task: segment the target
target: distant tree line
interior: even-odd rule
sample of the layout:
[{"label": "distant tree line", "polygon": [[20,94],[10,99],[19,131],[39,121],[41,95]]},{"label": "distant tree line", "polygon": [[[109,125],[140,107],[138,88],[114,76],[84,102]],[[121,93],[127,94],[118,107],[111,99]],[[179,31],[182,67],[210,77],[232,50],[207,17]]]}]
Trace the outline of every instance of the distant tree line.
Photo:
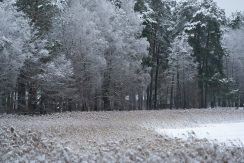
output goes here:
[{"label": "distant tree line", "polygon": [[179,2],[170,0],[91,0],[2,0],[0,6],[0,112],[27,114],[32,113],[40,113],[70,111],[78,110],[83,111],[90,111],[159,109],[203,108],[220,106],[225,107],[240,107],[244,102],[244,82],[243,69],[244,59],[243,55],[244,51],[243,41],[244,37],[244,17],[241,12],[235,13],[230,17],[226,17],[224,10],[220,9],[213,0],[204,0],[200,2],[196,0],[191,0]]}]

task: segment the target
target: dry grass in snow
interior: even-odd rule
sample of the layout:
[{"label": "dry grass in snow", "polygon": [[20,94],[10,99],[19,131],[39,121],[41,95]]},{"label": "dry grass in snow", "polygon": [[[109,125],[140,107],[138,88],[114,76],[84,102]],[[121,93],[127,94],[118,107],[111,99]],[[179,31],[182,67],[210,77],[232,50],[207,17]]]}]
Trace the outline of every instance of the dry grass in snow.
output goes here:
[{"label": "dry grass in snow", "polygon": [[197,126],[204,123],[238,122],[244,120],[244,110],[224,109],[219,108],[212,110],[184,110],[144,111],[122,112],[79,113],[81,112],[64,113],[42,116],[28,116],[4,115],[0,117],[0,162],[29,162],[33,161],[38,162],[130,162],[244,162],[244,148],[240,146],[225,146],[224,144],[214,143],[204,139],[201,140],[191,137],[185,140],[159,135],[155,132],[155,128],[176,128]]}]

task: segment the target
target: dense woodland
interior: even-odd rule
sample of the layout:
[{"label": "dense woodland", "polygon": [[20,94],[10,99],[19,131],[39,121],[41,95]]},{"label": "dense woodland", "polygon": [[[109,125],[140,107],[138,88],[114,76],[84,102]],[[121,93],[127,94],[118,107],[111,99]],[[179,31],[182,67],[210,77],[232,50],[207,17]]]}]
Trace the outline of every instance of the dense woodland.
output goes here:
[{"label": "dense woodland", "polygon": [[83,111],[126,110],[159,109],[168,108],[172,109],[217,107],[242,106],[244,102],[244,46],[243,42],[244,36],[244,14],[239,12],[227,17],[224,10],[220,9],[213,0],[185,0],[180,2],[171,0],[47,0],[0,0],[0,112],[13,113],[46,113],[78,110]]}]

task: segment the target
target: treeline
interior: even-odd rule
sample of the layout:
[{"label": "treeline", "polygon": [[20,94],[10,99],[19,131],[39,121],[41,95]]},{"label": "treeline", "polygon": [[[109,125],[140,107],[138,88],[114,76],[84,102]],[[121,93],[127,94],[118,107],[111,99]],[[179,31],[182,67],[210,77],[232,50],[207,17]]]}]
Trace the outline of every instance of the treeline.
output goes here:
[{"label": "treeline", "polygon": [[244,92],[242,71],[244,63],[241,59],[244,49],[241,43],[244,36],[243,14],[237,12],[231,17],[226,17],[224,10],[220,9],[213,0],[204,0],[200,2],[196,0],[191,0],[180,2],[169,0],[109,0],[15,0],[2,0],[0,4],[0,104],[1,112],[14,113],[41,113],[79,110],[84,111],[156,109],[173,108],[203,108],[221,106],[240,106],[244,101]]}]

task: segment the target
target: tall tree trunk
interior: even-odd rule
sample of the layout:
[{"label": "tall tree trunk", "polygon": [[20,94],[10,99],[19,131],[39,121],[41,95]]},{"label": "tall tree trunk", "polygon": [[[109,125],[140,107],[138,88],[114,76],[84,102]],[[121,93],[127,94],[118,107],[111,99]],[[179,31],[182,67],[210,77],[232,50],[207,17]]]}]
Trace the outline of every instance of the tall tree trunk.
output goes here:
[{"label": "tall tree trunk", "polygon": [[155,87],[154,92],[155,90],[154,95],[154,109],[157,109],[157,100],[158,86],[158,82],[159,68],[160,64],[159,66],[159,50],[157,50],[156,59],[157,60],[156,63],[156,67],[155,80],[154,78],[155,82],[155,86],[153,87]]},{"label": "tall tree trunk", "polygon": [[136,104],[135,91],[133,90],[131,90],[129,98],[130,102],[130,110],[135,110],[136,108]]},{"label": "tall tree trunk", "polygon": [[35,84],[31,82],[30,84],[28,98],[28,108],[29,106],[28,111],[30,112],[34,112],[36,109],[36,101],[37,103],[36,94],[37,92],[36,91]]},{"label": "tall tree trunk", "polygon": [[20,111],[24,111],[26,106],[26,91],[25,87],[26,88],[25,84],[22,83],[22,81],[20,81],[21,79],[17,81],[18,83],[18,88],[17,86],[18,90],[18,110]]},{"label": "tall tree trunk", "polygon": [[4,111],[7,111],[5,112],[9,113],[7,106],[7,95],[6,91],[3,91],[2,98],[2,104]]},{"label": "tall tree trunk", "polygon": [[208,106],[208,80],[205,79],[209,76],[209,70],[208,72],[209,66],[208,68],[209,56],[209,43],[210,35],[210,31],[208,30],[207,40],[205,49],[207,49],[205,55],[204,54],[205,65],[204,72],[205,78],[204,82],[205,80],[205,86],[204,84],[205,90],[205,95],[204,100],[205,98],[204,104],[204,108],[207,108]]},{"label": "tall tree trunk", "polygon": [[94,100],[94,111],[98,111],[98,94],[96,89]]},{"label": "tall tree trunk", "polygon": [[185,110],[186,106],[186,94],[185,81],[185,69],[183,66],[183,84],[182,82],[183,88],[183,107]]},{"label": "tall tree trunk", "polygon": [[204,104],[204,108],[207,108],[208,106],[208,85],[206,81],[205,83],[205,95],[204,100],[205,98]]},{"label": "tall tree trunk", "polygon": [[200,103],[199,108],[204,108],[204,96],[205,98],[204,93],[204,71],[203,73],[204,69],[204,66],[205,64],[203,59],[200,63],[200,67],[199,74],[200,78],[198,82],[199,87],[200,91]]},{"label": "tall tree trunk", "polygon": [[172,75],[171,85],[170,96],[170,109],[174,108],[173,107],[173,98],[174,84],[174,75]]},{"label": "tall tree trunk", "polygon": [[153,87],[153,69],[152,67],[151,74],[151,80],[150,84],[149,89],[148,104],[148,108],[149,110],[152,109],[152,101]]},{"label": "tall tree trunk", "polygon": [[204,108],[204,85],[203,81],[201,81],[200,88],[200,99],[201,97],[200,101],[201,99],[200,104],[200,108]]},{"label": "tall tree trunk", "polygon": [[179,73],[179,67],[177,63],[177,72],[176,76],[177,80],[176,85],[176,98],[175,102],[176,108],[177,110],[180,106],[180,100],[181,102],[180,96],[180,92],[181,94],[180,89],[180,81],[179,76],[180,78]]},{"label": "tall tree trunk", "polygon": [[111,106],[110,95],[110,80],[111,80],[109,69],[107,73],[106,71],[104,74],[103,89],[103,101],[104,107],[103,105],[104,110],[111,110]]},{"label": "tall tree trunk", "polygon": [[142,88],[139,92],[138,97],[138,110],[142,110],[143,108],[143,91]]},{"label": "tall tree trunk", "polygon": [[7,97],[6,110],[8,110],[9,113],[12,113],[11,104],[11,93],[9,93]]}]

